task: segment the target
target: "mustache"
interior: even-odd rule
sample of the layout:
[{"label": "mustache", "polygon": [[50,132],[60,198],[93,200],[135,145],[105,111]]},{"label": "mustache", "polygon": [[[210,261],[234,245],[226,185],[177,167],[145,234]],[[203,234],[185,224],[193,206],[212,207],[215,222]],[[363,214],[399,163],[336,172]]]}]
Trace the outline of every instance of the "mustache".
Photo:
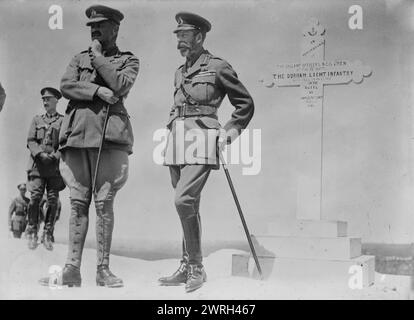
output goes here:
[{"label": "mustache", "polygon": [[184,42],[179,42],[177,46],[177,50],[178,49],[184,48],[191,49],[191,46]]},{"label": "mustache", "polygon": [[101,36],[102,35],[100,31],[93,31],[91,35],[93,37]]}]

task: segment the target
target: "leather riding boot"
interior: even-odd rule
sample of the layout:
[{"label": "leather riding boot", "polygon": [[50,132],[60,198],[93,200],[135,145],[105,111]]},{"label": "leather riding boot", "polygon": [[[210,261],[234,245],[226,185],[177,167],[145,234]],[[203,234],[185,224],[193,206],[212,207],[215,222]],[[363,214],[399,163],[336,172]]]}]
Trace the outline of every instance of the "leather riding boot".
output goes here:
[{"label": "leather riding boot", "polygon": [[38,227],[39,206],[39,202],[35,199],[31,199],[28,206],[28,215],[29,225],[27,226],[28,244],[29,249],[33,250],[37,248],[38,244]]},{"label": "leather riding boot", "polygon": [[[50,245],[49,244],[47,248],[45,244],[45,247],[49,250],[53,249],[52,243],[54,242],[53,236],[54,228],[56,220],[57,208],[57,194],[50,192],[51,194],[48,198],[49,204],[47,210],[45,219],[44,224],[44,231],[45,239],[47,235],[48,236]],[[52,245],[52,249],[48,249],[48,247],[51,247]]]},{"label": "leather riding boot", "polygon": [[39,223],[40,207],[39,209],[40,200],[36,198],[35,199],[31,199],[28,205],[28,227],[31,227],[32,229],[37,228],[37,226]]},{"label": "leather riding boot", "polygon": [[186,292],[188,293],[196,290],[200,288],[207,279],[207,276],[205,272],[204,267],[200,265],[190,264],[188,267],[188,276],[187,281],[185,287]]},{"label": "leather riding boot", "polygon": [[42,237],[42,241],[41,241],[46,249],[50,251],[54,250],[53,249],[52,235],[51,235],[50,231],[46,230],[43,233]]},{"label": "leather riding boot", "polygon": [[81,277],[80,270],[79,268],[69,264],[66,264],[61,273],[56,279],[51,279],[51,277],[46,277],[42,278],[39,280],[39,284],[43,286],[56,285],[72,287],[80,287],[81,285]]},{"label": "leather riding boot", "polygon": [[112,235],[114,223],[113,200],[99,201],[95,200],[96,214],[97,212],[96,225],[97,251],[97,266],[109,266],[110,247],[111,248]]},{"label": "leather riding boot", "polygon": [[172,275],[164,277],[159,278],[158,280],[160,285],[165,286],[176,286],[181,285],[186,283],[187,281],[188,266],[186,262],[181,262],[180,266]]},{"label": "leather riding boot", "polygon": [[195,264],[200,265],[202,262],[201,237],[201,227],[200,218],[198,214],[193,214],[186,217],[180,217],[184,235],[185,247],[185,251],[188,255],[188,264]]},{"label": "leather riding boot", "polygon": [[97,286],[104,286],[110,288],[114,288],[123,287],[123,280],[113,274],[110,270],[108,265],[102,265],[97,267],[96,282]]},{"label": "leather riding boot", "polygon": [[28,237],[28,248],[32,250],[36,249],[38,245],[38,237],[36,228],[29,226]]},{"label": "leather riding boot", "polygon": [[37,242],[38,238],[37,235],[37,231],[36,233],[32,232],[30,232],[28,237],[29,239],[27,245],[29,248],[29,249],[33,250],[37,248],[38,243]]},{"label": "leather riding boot", "polygon": [[88,211],[89,203],[84,202],[79,200],[71,200],[71,215],[69,221],[69,233],[68,254],[66,264],[76,266],[74,267],[80,268],[82,256],[83,249],[88,228]]}]

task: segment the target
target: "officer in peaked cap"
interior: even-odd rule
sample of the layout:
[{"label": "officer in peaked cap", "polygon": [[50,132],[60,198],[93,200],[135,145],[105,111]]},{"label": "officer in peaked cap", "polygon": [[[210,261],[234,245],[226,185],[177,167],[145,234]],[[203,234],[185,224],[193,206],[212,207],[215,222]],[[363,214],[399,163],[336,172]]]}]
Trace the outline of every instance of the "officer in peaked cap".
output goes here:
[{"label": "officer in peaked cap", "polygon": [[[185,292],[191,292],[201,287],[206,279],[206,275],[202,262],[201,239],[201,225],[199,209],[201,192],[206,182],[211,170],[219,168],[217,149],[222,150],[226,144],[231,143],[249,123],[254,113],[254,105],[253,100],[248,92],[229,63],[205,50],[203,46],[206,35],[211,29],[211,25],[209,21],[198,15],[186,12],[181,12],[176,15],[177,26],[174,32],[177,36],[178,43],[177,48],[186,61],[175,73],[174,89],[174,101],[167,126],[169,132],[165,152],[165,165],[169,166],[172,185],[175,190],[175,206],[181,221],[183,233],[183,250],[181,264],[177,271],[170,276],[159,278],[160,285],[179,285],[185,283]],[[226,124],[222,128],[218,120],[217,111],[226,95],[235,109]],[[185,141],[187,133],[194,135],[194,132],[205,135],[203,139]]]},{"label": "officer in peaked cap", "polygon": [[[62,286],[81,286],[81,278],[80,269],[83,250],[88,227],[90,205],[93,197],[97,216],[96,221],[97,259],[96,282],[97,286],[114,287],[123,287],[122,279],[114,275],[109,268],[109,262],[114,222],[114,198],[127,181],[129,164],[128,156],[132,153],[133,137],[132,127],[125,104],[126,98],[136,79],[139,69],[139,60],[130,52],[120,50],[116,44],[120,23],[124,16],[120,11],[106,6],[94,5],[84,11],[88,19],[86,25],[90,27],[91,42],[88,49],[79,53],[72,58],[61,80],[60,88],[63,96],[69,100],[60,134],[60,149],[62,156],[60,166],[60,171],[70,191],[70,207],[68,254],[62,273]],[[93,179],[98,161],[98,152],[103,132],[104,120],[108,117],[95,185]],[[40,284],[48,286],[49,278],[42,278]]]},{"label": "officer in peaked cap", "polygon": [[48,211],[45,218],[44,229],[42,236],[42,242],[46,249],[53,250],[53,233],[56,219],[57,207],[59,193],[65,186],[59,171],[60,152],[58,151],[59,143],[59,134],[62,122],[63,116],[56,111],[58,101],[62,96],[58,89],[51,87],[45,87],[40,90],[42,100],[46,113],[34,117],[29,130],[27,141],[27,146],[30,151],[30,157],[27,170],[28,174],[28,184],[31,194],[28,209],[28,227],[27,231],[28,239],[28,245],[30,249],[35,249],[38,242],[39,208],[45,189],[47,193]]}]

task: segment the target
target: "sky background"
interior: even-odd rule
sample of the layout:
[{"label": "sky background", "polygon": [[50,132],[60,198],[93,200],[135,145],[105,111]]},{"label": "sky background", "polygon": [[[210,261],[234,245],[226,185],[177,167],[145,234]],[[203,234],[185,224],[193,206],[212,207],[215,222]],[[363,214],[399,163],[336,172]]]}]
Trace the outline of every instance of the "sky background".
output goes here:
[{"label": "sky background", "polygon": [[[412,98],[414,6],[411,1],[290,0],[286,1],[99,1],[103,4],[118,8],[126,15],[120,26],[118,45],[121,50],[132,51],[141,61],[139,76],[126,101],[135,135],[134,153],[130,157],[129,181],[116,197],[114,239],[150,239],[179,241],[181,237],[180,225],[173,201],[174,197],[167,168],[153,163],[152,152],[157,143],[152,140],[154,131],[165,126],[172,101],[174,71],[184,61],[176,49],[176,38],[172,32],[176,25],[174,14],[183,10],[198,13],[211,21],[213,27],[207,36],[205,47],[212,53],[229,61],[253,97],[256,111],[249,128],[261,130],[261,173],[253,176],[242,175],[242,165],[230,165],[230,171],[248,223],[266,222],[277,217],[294,217],[296,209],[296,162],[300,138],[298,124],[300,88],[266,88],[259,83],[262,76],[268,74],[276,64],[300,62],[301,31],[311,17],[316,17],[326,28],[326,60],[342,59],[359,60],[372,67],[373,73],[360,84],[325,86],[324,111],[324,149],[323,208],[330,218],[348,221],[350,234],[362,237],[364,242],[408,243],[414,241],[414,231],[412,161]],[[25,180],[29,152],[26,148],[27,131],[33,116],[43,112],[39,90],[46,86],[59,87],[60,80],[71,58],[90,45],[90,33],[86,23],[85,9],[98,1],[10,1],[2,0],[0,6],[0,78],[7,94],[6,103],[0,115],[1,188],[0,197],[4,213],[1,224],[7,223],[6,211],[11,199],[17,195],[16,185]],[[223,171],[213,171],[202,194],[201,211],[204,238],[210,240],[245,238]],[[63,205],[62,217],[56,228],[57,235],[66,237],[69,212],[68,189],[60,193]],[[355,3],[363,7],[363,30],[350,30],[348,8]],[[50,30],[48,8],[55,3],[63,8],[63,30]],[[227,121],[233,108],[225,99],[219,113],[222,124]],[[94,239],[95,212],[92,208],[88,238]],[[63,114],[68,100],[61,99],[57,110]]]}]

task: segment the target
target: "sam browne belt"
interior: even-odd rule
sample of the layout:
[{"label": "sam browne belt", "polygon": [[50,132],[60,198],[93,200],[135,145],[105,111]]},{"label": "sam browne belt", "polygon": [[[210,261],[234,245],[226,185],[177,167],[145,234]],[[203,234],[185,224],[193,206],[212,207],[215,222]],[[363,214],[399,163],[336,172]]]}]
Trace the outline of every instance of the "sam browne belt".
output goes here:
[{"label": "sam browne belt", "polygon": [[216,118],[217,118],[217,108],[209,105],[190,105],[185,103],[181,106],[177,106],[172,110],[174,118],[180,117],[181,118],[199,116],[212,116]]}]

